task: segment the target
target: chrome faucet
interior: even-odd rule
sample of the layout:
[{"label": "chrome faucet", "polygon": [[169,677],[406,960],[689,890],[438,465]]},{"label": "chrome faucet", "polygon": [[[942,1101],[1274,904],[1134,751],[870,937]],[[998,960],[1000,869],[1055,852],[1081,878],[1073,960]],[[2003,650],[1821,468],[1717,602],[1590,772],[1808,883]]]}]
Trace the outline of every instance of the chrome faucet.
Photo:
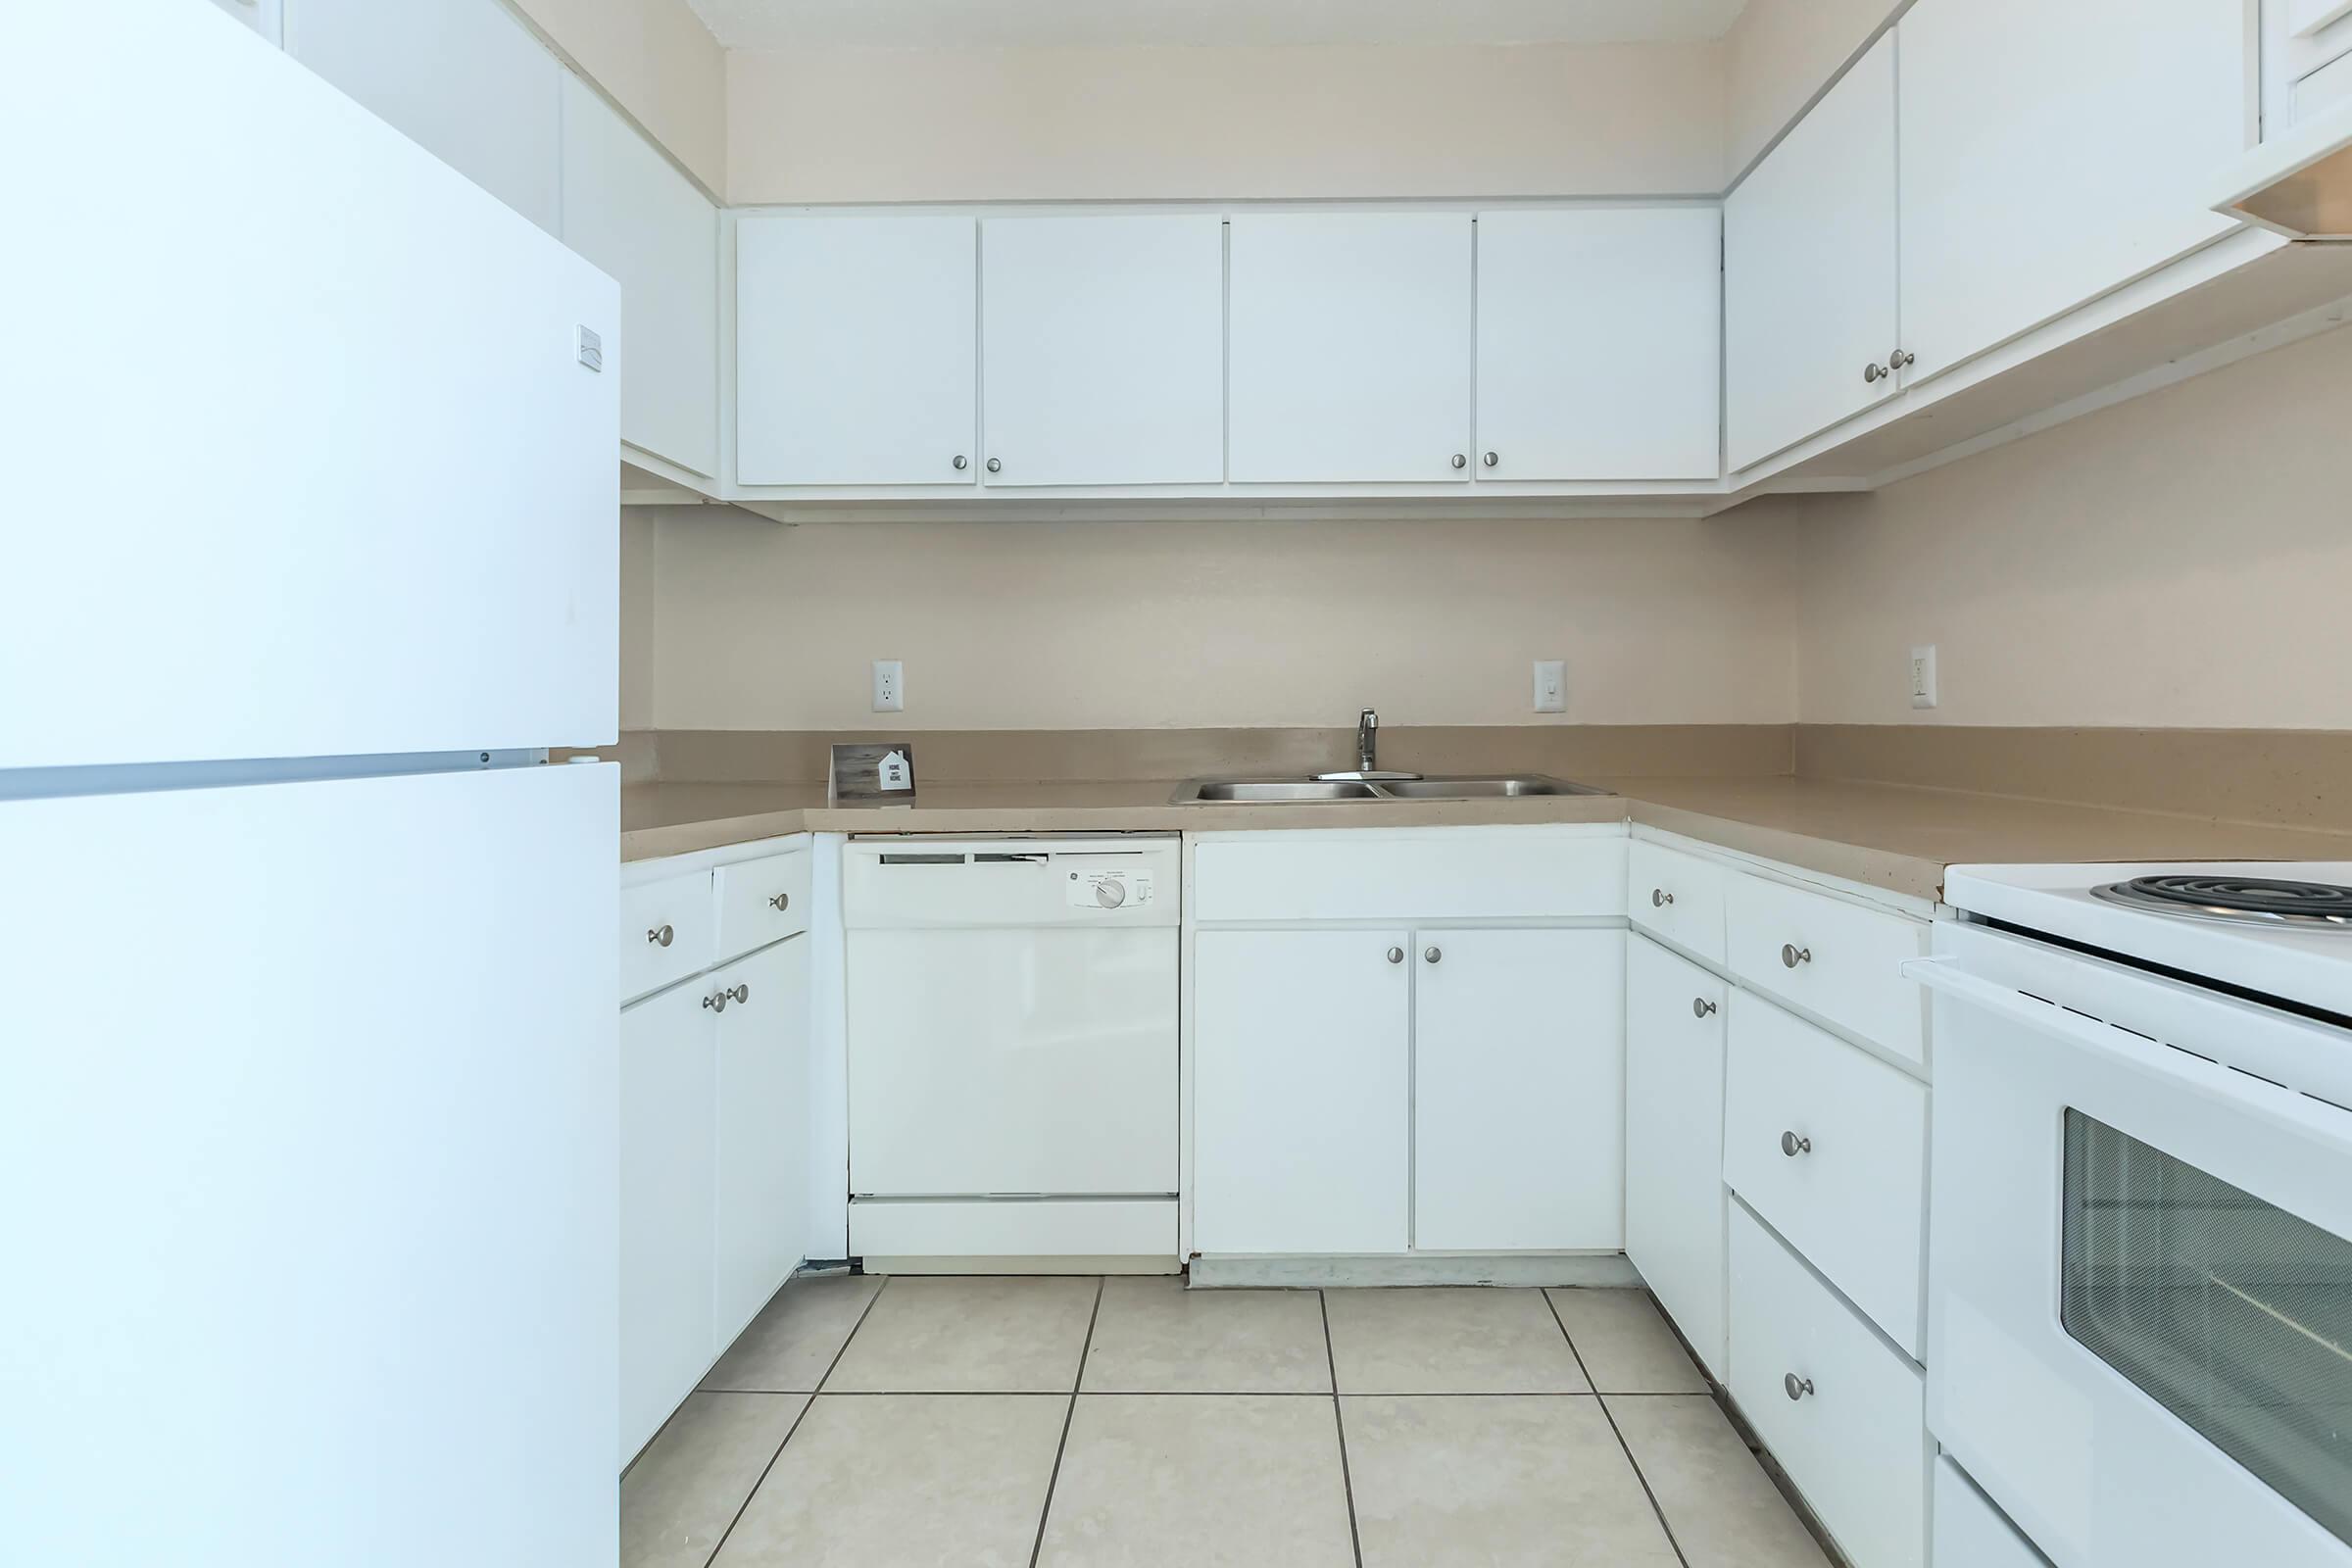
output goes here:
[{"label": "chrome faucet", "polygon": [[1351,771],[1323,773],[1314,776],[1318,781],[1417,780],[1423,775],[1410,772],[1382,771],[1377,762],[1379,719],[1375,710],[1365,709],[1360,711],[1356,735],[1356,768]]}]

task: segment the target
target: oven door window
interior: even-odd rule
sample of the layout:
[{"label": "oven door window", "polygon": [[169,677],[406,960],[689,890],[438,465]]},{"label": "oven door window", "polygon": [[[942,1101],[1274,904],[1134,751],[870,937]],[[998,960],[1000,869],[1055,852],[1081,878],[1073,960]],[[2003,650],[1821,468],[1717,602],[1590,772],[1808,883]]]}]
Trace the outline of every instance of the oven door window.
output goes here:
[{"label": "oven door window", "polygon": [[2352,1542],[2352,1244],[2089,1116],[2069,1108],[2066,1112],[2061,1319],[2068,1333],[2210,1442],[2341,1540]]}]

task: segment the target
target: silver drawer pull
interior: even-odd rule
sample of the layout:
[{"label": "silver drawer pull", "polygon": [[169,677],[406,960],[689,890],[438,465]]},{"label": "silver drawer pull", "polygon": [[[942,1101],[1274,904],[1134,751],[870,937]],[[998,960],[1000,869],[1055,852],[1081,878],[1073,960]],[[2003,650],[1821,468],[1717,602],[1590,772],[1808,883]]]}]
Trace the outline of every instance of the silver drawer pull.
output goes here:
[{"label": "silver drawer pull", "polygon": [[1781,1151],[1786,1156],[1794,1157],[1811,1152],[1812,1145],[1809,1137],[1800,1136],[1791,1131],[1784,1131],[1780,1140]]},{"label": "silver drawer pull", "polygon": [[1435,964],[1442,960],[1442,951],[1439,947],[1433,946],[1425,950],[1424,957],[1427,962]]},{"label": "silver drawer pull", "polygon": [[1670,893],[1658,888],[1653,888],[1650,899],[1653,907],[1661,907],[1672,905],[1675,897]]},{"label": "silver drawer pull", "polygon": [[781,892],[769,898],[768,902],[773,908],[779,911],[787,909],[789,906],[789,893]]},{"label": "silver drawer pull", "polygon": [[1716,1012],[1718,1008],[1716,1004],[1703,998],[1694,998],[1692,1004],[1693,1017],[1701,1019]]},{"label": "silver drawer pull", "polygon": [[1781,952],[1782,960],[1786,968],[1793,969],[1801,963],[1811,962],[1812,956],[1809,947],[1800,949],[1791,944],[1785,944]]},{"label": "silver drawer pull", "polygon": [[655,944],[665,949],[671,946],[674,936],[673,926],[666,923],[647,931],[647,939],[650,944]]},{"label": "silver drawer pull", "polygon": [[722,1013],[730,1001],[738,1004],[747,1003],[749,995],[748,982],[731,988],[723,988],[713,996],[707,996],[703,1002],[704,1008]]},{"label": "silver drawer pull", "polygon": [[1815,1392],[1814,1383],[1809,1379],[1801,1379],[1792,1372],[1785,1375],[1784,1382],[1784,1390],[1790,1401],[1797,1401]]},{"label": "silver drawer pull", "polygon": [[1402,962],[1404,957],[1404,952],[1402,948],[1393,946],[1387,950],[1387,960],[1393,964],[1398,964]]}]

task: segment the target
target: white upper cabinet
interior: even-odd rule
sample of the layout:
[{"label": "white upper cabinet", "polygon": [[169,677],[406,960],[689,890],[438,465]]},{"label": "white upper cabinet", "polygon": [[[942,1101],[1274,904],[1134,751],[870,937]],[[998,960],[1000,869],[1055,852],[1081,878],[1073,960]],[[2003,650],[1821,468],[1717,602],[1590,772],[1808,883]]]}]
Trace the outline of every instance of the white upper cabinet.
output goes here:
[{"label": "white upper cabinet", "polygon": [[561,212],[560,97],[564,73],[553,56],[496,0],[283,0],[283,43],[295,58],[443,161],[551,233],[558,232]]},{"label": "white upper cabinet", "polygon": [[1907,374],[1915,382],[2008,340],[2231,230],[2236,225],[2208,209],[2216,180],[2253,140],[2253,74],[2243,0],[1922,0],[1899,23],[1901,348],[1917,362]]},{"label": "white upper cabinet", "polygon": [[1720,468],[1721,217],[1708,207],[1602,209],[1482,213],[1477,228],[1477,473],[1480,478],[1507,480],[1714,479]]},{"label": "white upper cabinet", "polygon": [[1469,479],[1471,456],[1473,222],[1467,213],[1265,213],[1235,216],[1230,223],[1230,475],[1236,483],[1427,482]]},{"label": "white upper cabinet", "polygon": [[977,226],[971,217],[745,215],[737,226],[737,338],[736,478],[743,485],[968,485],[976,478]]},{"label": "white upper cabinet", "polygon": [[1002,485],[1201,484],[1222,480],[1224,428],[1223,222],[1214,215],[990,218],[981,224],[987,482]]},{"label": "white upper cabinet", "polygon": [[1873,46],[1728,198],[1724,208],[1728,465],[1736,471],[1867,409],[1894,389],[1890,359],[1897,349],[1895,44],[1891,33]]},{"label": "white upper cabinet", "polygon": [[709,479],[717,475],[717,218],[715,206],[588,85],[566,73],[564,79],[562,238],[621,285],[626,353],[618,357],[621,441]]}]

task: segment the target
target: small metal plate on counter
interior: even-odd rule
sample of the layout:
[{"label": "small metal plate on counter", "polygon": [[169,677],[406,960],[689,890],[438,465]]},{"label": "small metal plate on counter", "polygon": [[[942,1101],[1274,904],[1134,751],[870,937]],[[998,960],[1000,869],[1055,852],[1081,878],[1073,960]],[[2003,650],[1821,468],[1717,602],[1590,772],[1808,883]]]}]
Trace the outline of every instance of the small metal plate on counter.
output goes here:
[{"label": "small metal plate on counter", "polygon": [[832,745],[828,783],[828,800],[838,806],[912,806],[916,800],[914,750],[909,742]]}]

